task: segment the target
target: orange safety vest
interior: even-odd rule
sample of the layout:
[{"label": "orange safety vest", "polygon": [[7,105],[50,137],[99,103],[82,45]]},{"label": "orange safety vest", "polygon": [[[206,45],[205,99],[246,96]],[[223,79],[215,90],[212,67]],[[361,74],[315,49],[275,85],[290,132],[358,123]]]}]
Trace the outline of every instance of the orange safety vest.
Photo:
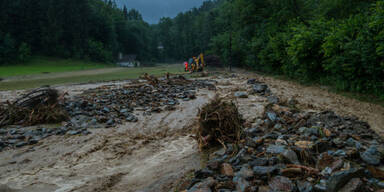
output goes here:
[{"label": "orange safety vest", "polygon": [[188,68],[188,62],[183,63],[185,64],[185,71],[186,71],[190,70]]}]

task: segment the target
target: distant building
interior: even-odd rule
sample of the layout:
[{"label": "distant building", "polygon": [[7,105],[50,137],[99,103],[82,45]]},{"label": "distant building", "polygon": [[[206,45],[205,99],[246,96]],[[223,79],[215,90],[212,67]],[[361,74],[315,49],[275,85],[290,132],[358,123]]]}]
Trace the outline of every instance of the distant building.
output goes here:
[{"label": "distant building", "polygon": [[117,65],[121,67],[140,67],[140,62],[135,59],[137,59],[137,55],[132,54],[128,55],[124,55],[121,53],[119,53],[119,57],[118,60]]}]

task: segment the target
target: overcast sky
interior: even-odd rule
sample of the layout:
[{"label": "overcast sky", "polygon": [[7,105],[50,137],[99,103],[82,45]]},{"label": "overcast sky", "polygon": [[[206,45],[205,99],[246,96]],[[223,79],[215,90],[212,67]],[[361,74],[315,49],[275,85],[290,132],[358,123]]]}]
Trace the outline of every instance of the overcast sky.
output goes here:
[{"label": "overcast sky", "polygon": [[204,0],[116,0],[117,4],[122,7],[125,4],[129,10],[133,8],[139,10],[143,16],[144,20],[152,24],[158,22],[161,17],[175,17],[179,12],[183,12],[188,10],[194,7],[200,6]]}]

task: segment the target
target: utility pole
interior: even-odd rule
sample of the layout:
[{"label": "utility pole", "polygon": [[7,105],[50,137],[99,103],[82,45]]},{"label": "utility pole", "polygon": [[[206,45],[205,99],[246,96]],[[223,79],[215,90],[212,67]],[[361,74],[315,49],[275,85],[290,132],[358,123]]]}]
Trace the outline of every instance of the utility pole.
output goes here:
[{"label": "utility pole", "polygon": [[232,61],[233,63],[232,52],[232,24],[231,20],[232,18],[233,0],[228,1],[230,2],[230,7],[229,20],[228,18],[229,24],[229,60],[228,58],[229,64],[229,70],[231,73],[232,69]]}]

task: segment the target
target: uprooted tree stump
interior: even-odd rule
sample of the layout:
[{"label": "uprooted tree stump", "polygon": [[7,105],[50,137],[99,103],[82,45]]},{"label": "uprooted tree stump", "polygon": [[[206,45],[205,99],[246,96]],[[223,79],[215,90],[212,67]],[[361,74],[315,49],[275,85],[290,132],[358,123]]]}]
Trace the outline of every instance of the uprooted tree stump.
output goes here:
[{"label": "uprooted tree stump", "polygon": [[202,107],[198,114],[199,118],[199,126],[196,131],[196,136],[199,144],[199,148],[202,149],[219,144],[223,145],[225,147],[225,143],[235,143],[235,144],[240,142],[243,129],[243,125],[244,121],[241,115],[239,114],[237,106],[232,102],[226,102],[221,99],[216,97],[213,101],[206,105]]},{"label": "uprooted tree stump", "polygon": [[50,123],[56,123],[61,122],[68,119],[68,115],[64,108],[59,104],[59,94],[57,90],[49,88],[39,88],[41,89],[36,89],[22,96],[13,102],[12,103],[8,101],[0,106],[0,127],[8,125],[26,125],[26,126],[39,124]]}]

